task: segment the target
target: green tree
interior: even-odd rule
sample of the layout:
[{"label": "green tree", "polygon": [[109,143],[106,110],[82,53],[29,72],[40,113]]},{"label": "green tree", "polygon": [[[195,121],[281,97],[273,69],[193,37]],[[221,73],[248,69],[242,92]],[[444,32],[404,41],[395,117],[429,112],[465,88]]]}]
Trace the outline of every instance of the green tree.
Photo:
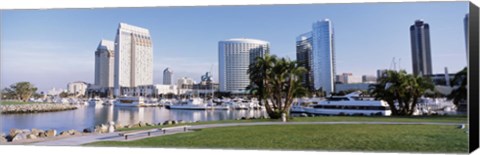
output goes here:
[{"label": "green tree", "polygon": [[453,86],[457,85],[458,87],[452,91],[450,95],[447,96],[448,99],[453,100],[453,103],[457,106],[459,106],[459,103],[464,102],[466,102],[467,98],[467,67],[465,67],[465,68],[455,74],[454,78],[452,79],[451,84]]},{"label": "green tree", "polygon": [[257,57],[255,63],[250,64],[248,71],[249,77],[252,83],[247,88],[253,96],[255,96],[265,107],[270,118],[275,119],[281,118],[282,114],[288,115],[294,98],[305,95],[307,91],[302,84],[300,78],[306,70],[304,67],[300,67],[296,61],[291,61],[285,58],[279,58],[274,55],[271,56],[267,54],[263,57]]},{"label": "green tree", "polygon": [[34,85],[29,82],[17,82],[19,83],[12,84],[9,89],[10,91],[14,93],[16,98],[25,102],[37,91],[37,89]]},{"label": "green tree", "polygon": [[390,70],[386,72],[386,76],[379,79],[379,83],[370,85],[369,91],[371,92],[371,95],[377,99],[380,99],[386,101],[390,107],[393,115],[412,115],[416,107],[419,98],[425,94],[427,90],[433,90],[434,86],[431,80],[427,78],[420,76],[416,76],[406,73],[406,71],[402,70],[398,72]]}]

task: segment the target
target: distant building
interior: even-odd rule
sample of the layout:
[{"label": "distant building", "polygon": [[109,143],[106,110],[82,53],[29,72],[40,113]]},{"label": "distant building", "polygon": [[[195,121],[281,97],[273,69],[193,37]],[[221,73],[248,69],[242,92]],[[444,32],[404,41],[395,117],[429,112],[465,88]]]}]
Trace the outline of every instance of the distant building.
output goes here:
[{"label": "distant building", "polygon": [[419,75],[423,76],[432,74],[432,67],[431,54],[430,41],[429,28],[429,24],[428,24],[421,20],[416,20],[414,24],[415,25],[411,25],[410,30],[411,41],[412,59],[413,74],[415,75]]},{"label": "distant building", "polygon": [[334,84],[336,76],[335,69],[335,63],[334,40],[334,30],[331,22],[328,18],[320,21],[314,22],[312,25],[312,30],[297,37],[297,59],[299,58],[304,64],[307,63],[309,64],[309,70],[308,74],[304,74],[302,81],[305,85],[313,85],[313,89],[318,90],[321,88],[323,90],[328,94],[329,94],[335,90]]},{"label": "distant building", "polygon": [[69,94],[73,94],[77,96],[84,96],[86,93],[88,87],[88,83],[81,81],[75,81],[77,82],[72,82],[67,84],[67,91]]},{"label": "distant building", "polygon": [[171,85],[173,84],[172,79],[173,81],[173,71],[170,70],[170,68],[166,68],[163,72],[163,84],[166,85]]},{"label": "distant building", "polygon": [[254,63],[254,60],[258,57],[263,56],[269,52],[269,43],[265,41],[253,39],[239,38],[232,39],[224,40],[219,42],[219,83],[220,91],[224,92],[239,93],[246,93],[246,88],[250,83],[249,75],[247,73],[250,64]]},{"label": "distant building", "polygon": [[313,76],[311,68],[312,63],[311,65],[312,44],[312,39],[311,32],[309,32],[301,35],[297,37],[296,42],[296,60],[299,64],[299,66],[303,67],[308,71],[302,74],[301,80],[304,87],[309,89],[310,90],[314,90],[313,80]]},{"label": "distant building", "polygon": [[362,78],[362,83],[376,83],[377,79],[377,77],[369,75],[363,75]]},{"label": "distant building", "polygon": [[386,74],[388,70],[386,69],[380,69],[378,70],[377,71],[377,81],[381,78],[388,76]]},{"label": "distant building", "polygon": [[343,73],[340,75],[336,75],[336,82],[339,83],[347,84],[352,83],[361,83],[362,81],[360,77],[356,77],[351,73]]},{"label": "distant building", "polygon": [[111,91],[112,90],[114,81],[114,43],[113,41],[105,40],[101,40],[95,52],[95,74],[94,83],[95,87],[98,91],[106,93]]},{"label": "distant building", "polygon": [[[47,95],[54,96],[56,96],[63,92],[68,92],[66,90],[59,88],[53,88],[47,91]],[[67,87],[68,89],[68,84]]]},{"label": "distant building", "polygon": [[342,84],[339,83],[335,84],[335,92],[338,93],[342,91],[357,90],[364,91],[368,91],[369,87],[372,84],[368,83],[360,83],[346,84]]},{"label": "distant building", "polygon": [[124,95],[133,96],[137,96],[142,94],[134,94],[138,86],[149,86],[153,85],[153,46],[148,29],[130,25],[124,23],[120,23],[117,32],[115,42],[115,63],[114,80],[115,96],[120,96]]},{"label": "distant building", "polygon": [[192,79],[187,77],[183,77],[177,80],[177,89],[178,93],[176,94],[193,94],[193,86],[196,82]]}]

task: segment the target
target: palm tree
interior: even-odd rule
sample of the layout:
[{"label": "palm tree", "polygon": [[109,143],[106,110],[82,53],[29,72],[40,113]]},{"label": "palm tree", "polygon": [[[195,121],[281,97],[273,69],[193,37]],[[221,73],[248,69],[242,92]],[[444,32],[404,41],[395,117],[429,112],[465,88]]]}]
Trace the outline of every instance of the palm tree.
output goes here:
[{"label": "palm tree", "polygon": [[407,73],[403,70],[399,71],[387,71],[385,77],[381,78],[378,84],[374,84],[370,85],[369,91],[373,97],[386,101],[392,111],[392,115],[412,115],[416,107],[419,98],[424,95],[426,91],[430,89],[433,90],[434,88],[433,84],[430,79],[420,76],[415,76]]},{"label": "palm tree", "polygon": [[455,75],[451,83],[452,86],[458,85],[458,88],[454,89],[451,93],[451,94],[447,96],[447,98],[453,100],[453,103],[457,106],[459,106],[459,103],[464,102],[467,100],[467,67],[466,67],[457,73]]},{"label": "palm tree", "polygon": [[278,58],[275,56],[266,55],[265,57],[258,57],[255,63],[250,65],[248,71],[249,77],[252,83],[248,88],[252,94],[256,96],[262,104],[263,102],[270,117],[274,119],[281,118],[282,113],[288,115],[294,98],[300,96],[305,95],[306,91],[300,80],[301,75],[306,72],[305,68],[299,66],[297,62],[284,58]]}]

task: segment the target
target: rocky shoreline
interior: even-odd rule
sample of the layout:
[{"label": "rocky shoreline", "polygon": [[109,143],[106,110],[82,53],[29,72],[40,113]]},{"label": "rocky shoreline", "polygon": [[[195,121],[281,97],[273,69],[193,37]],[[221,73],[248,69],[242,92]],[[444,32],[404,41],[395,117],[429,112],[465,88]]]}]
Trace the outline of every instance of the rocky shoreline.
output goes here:
[{"label": "rocky shoreline", "polygon": [[61,111],[70,110],[74,110],[78,108],[75,105],[65,104],[42,103],[41,103],[37,103],[33,104],[20,104],[4,105],[0,105],[0,110],[2,114],[10,114],[29,113],[50,112]]}]

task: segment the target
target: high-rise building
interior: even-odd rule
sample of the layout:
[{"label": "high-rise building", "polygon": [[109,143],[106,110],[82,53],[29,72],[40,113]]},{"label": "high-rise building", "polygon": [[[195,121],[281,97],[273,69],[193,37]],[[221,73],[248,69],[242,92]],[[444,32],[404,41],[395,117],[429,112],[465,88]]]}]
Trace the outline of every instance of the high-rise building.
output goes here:
[{"label": "high-rise building", "polygon": [[114,80],[115,94],[116,96],[123,95],[133,95],[135,96],[143,94],[133,94],[135,87],[149,85],[153,85],[153,48],[152,43],[148,29],[130,25],[124,23],[120,23],[117,32],[115,42],[115,69]]},{"label": "high-rise building", "polygon": [[375,83],[377,81],[377,77],[370,75],[363,75],[362,78],[362,83]]},{"label": "high-rise building", "polygon": [[335,65],[334,44],[334,30],[331,22],[328,18],[320,21],[313,23],[311,32],[312,40],[311,68],[313,76],[313,82],[315,90],[321,89],[326,92],[327,95],[334,92]]},{"label": "high-rise building", "polygon": [[466,51],[467,63],[468,61],[468,57],[469,45],[469,41],[468,37],[469,31],[468,27],[469,23],[469,14],[467,13],[464,18],[464,25],[465,41]]},{"label": "high-rise building", "polygon": [[269,43],[265,41],[253,39],[239,38],[233,38],[235,39],[230,39],[219,42],[219,86],[220,91],[224,92],[239,93],[246,93],[246,88],[250,83],[249,76],[247,72],[249,65],[254,62],[257,57],[263,56],[269,52]]},{"label": "high-rise building", "polygon": [[422,20],[416,20],[415,22],[410,28],[411,41],[412,59],[413,74],[415,75],[419,75],[423,76],[432,74],[431,48],[430,47],[429,24],[426,23]]},{"label": "high-rise building", "polygon": [[95,52],[95,78],[94,85],[95,85],[101,88],[108,88],[113,87],[114,79],[114,43],[113,41],[105,40],[101,40]]},{"label": "high-rise building", "polygon": [[170,70],[170,68],[166,68],[163,72],[163,84],[165,85],[169,85],[173,84],[172,79],[173,81],[173,71]]},{"label": "high-rise building", "polygon": [[379,79],[388,76],[386,74],[388,70],[386,69],[380,69],[378,70],[377,71],[377,81],[379,81]]},{"label": "high-rise building", "polygon": [[312,45],[312,39],[311,32],[307,32],[307,33],[302,34],[296,38],[296,60],[299,64],[299,66],[304,67],[307,71],[301,76],[301,80],[304,87],[310,89],[308,90],[313,90],[314,88],[313,83],[313,79],[311,67],[311,63]]}]

